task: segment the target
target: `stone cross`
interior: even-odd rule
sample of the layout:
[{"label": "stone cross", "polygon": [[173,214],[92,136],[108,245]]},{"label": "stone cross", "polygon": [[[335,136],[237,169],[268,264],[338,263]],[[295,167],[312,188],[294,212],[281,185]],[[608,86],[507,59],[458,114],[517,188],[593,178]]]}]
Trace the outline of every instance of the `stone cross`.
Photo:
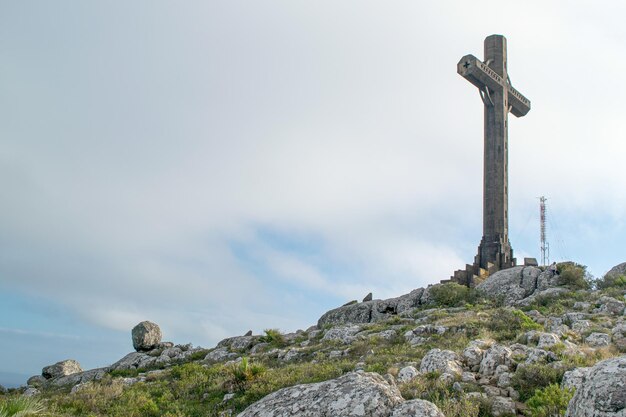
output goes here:
[{"label": "stone cross", "polygon": [[480,95],[484,105],[484,171],[483,194],[483,235],[474,264],[474,274],[481,275],[480,268],[490,273],[513,266],[515,261],[508,237],[508,115],[509,111],[518,118],[526,115],[530,109],[530,101],[512,87],[507,71],[507,49],[505,36],[491,35],[484,40],[484,63],[472,55],[465,55],[457,64],[457,72],[479,89]]}]

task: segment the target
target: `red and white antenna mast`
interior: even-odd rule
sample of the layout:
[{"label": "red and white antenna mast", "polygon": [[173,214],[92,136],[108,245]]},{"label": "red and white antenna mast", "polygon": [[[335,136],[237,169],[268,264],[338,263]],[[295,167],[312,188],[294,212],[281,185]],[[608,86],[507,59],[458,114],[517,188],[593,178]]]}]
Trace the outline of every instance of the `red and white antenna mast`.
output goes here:
[{"label": "red and white antenna mast", "polygon": [[542,266],[546,266],[549,262],[549,244],[547,243],[546,230],[546,204],[547,198],[544,196],[539,197],[540,203],[540,230],[541,252],[541,262]]}]

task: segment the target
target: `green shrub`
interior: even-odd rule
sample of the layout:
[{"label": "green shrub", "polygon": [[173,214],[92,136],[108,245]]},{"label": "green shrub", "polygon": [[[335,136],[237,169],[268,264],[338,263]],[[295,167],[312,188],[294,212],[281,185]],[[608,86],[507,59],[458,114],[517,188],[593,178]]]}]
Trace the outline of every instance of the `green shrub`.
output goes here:
[{"label": "green shrub", "polygon": [[493,332],[494,332],[494,338],[499,341],[510,340],[514,340],[523,332],[534,330],[540,330],[544,328],[535,322],[521,310],[506,308],[499,308],[494,310],[487,323],[487,328]]},{"label": "green shrub", "polygon": [[560,383],[563,377],[564,371],[563,369],[556,369],[546,364],[533,364],[529,365],[523,365],[519,366],[512,378],[512,386],[519,392],[521,401],[527,401],[538,389],[542,389],[552,384],[556,384]]},{"label": "green shrub", "polygon": [[250,384],[262,374],[266,371],[265,367],[259,364],[252,364],[247,357],[243,357],[240,363],[231,365],[229,369],[230,373],[230,377],[226,382],[226,386],[236,391],[245,391]]},{"label": "green shrub", "polygon": [[268,343],[276,347],[282,347],[286,344],[284,337],[281,332],[277,329],[264,329],[265,335],[260,338],[260,342]]},{"label": "green shrub", "polygon": [[617,275],[613,274],[609,275],[607,274],[602,278],[595,280],[595,287],[601,290],[612,288],[622,288],[620,289],[626,288],[626,275]]},{"label": "green shrub", "polygon": [[475,303],[477,298],[475,290],[453,282],[452,283],[440,284],[432,286],[429,290],[429,294],[438,306],[452,307],[461,306]]},{"label": "green shrub", "polygon": [[564,416],[565,412],[570,401],[574,394],[574,388],[562,388],[557,384],[551,384],[543,389],[537,389],[532,397],[526,403],[531,413],[531,417],[551,417]]},{"label": "green shrub", "polygon": [[563,263],[559,263],[557,267],[560,275],[560,279],[563,284],[575,289],[587,289],[591,288],[593,282],[593,278],[587,271],[586,266],[570,262]]},{"label": "green shrub", "polygon": [[11,416],[22,417],[41,416],[46,414],[46,408],[41,400],[30,397],[19,396],[0,400],[0,417],[9,417]]}]

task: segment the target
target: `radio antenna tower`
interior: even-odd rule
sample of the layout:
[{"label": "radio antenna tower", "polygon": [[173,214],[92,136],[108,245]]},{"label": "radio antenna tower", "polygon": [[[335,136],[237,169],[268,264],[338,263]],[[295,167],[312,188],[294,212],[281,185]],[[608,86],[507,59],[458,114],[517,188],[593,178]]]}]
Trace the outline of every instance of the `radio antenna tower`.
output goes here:
[{"label": "radio antenna tower", "polygon": [[549,262],[549,245],[546,240],[546,202],[547,198],[544,196],[539,197],[540,203],[540,229],[541,251],[541,262],[542,266],[546,266]]}]

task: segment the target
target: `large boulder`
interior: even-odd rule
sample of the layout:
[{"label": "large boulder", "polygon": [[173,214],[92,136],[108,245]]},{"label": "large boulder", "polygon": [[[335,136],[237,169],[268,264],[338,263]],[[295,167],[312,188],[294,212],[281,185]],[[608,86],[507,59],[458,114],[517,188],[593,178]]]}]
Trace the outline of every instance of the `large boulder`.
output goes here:
[{"label": "large boulder", "polygon": [[593,367],[591,369],[584,378],[573,398],[570,402],[566,413],[566,417],[626,417],[626,356],[621,356],[600,362]]},{"label": "large boulder", "polygon": [[161,331],[158,325],[149,321],[144,321],[136,325],[132,330],[132,336],[133,346],[136,351],[148,351],[158,347],[161,341],[162,335]]},{"label": "large boulder", "polygon": [[389,417],[397,406],[403,403],[403,399],[397,387],[388,383],[384,378],[375,373],[352,372],[333,380],[318,383],[298,385],[281,389],[261,399],[244,410],[238,417],[310,417],[331,416],[335,417],[352,416]]},{"label": "large boulder", "polygon": [[530,266],[526,267],[522,266],[518,266],[499,271],[490,276],[476,287],[479,290],[490,297],[497,298],[503,298],[505,303],[510,305],[532,295],[538,287],[538,283],[542,283],[543,288],[549,286],[549,280],[546,274],[542,275],[541,269]]},{"label": "large boulder", "polygon": [[77,361],[70,359],[61,361],[49,366],[44,367],[42,370],[42,376],[47,379],[52,379],[61,377],[84,371],[83,370],[80,365]]},{"label": "large boulder", "polygon": [[512,350],[505,346],[496,344],[485,351],[480,366],[479,373],[485,376],[491,376],[496,374],[496,370],[501,366],[509,367],[511,363]]},{"label": "large boulder", "polygon": [[427,292],[422,287],[400,297],[383,300],[373,300],[360,303],[352,303],[326,312],[318,321],[318,328],[322,328],[326,325],[367,323],[379,321],[394,315],[400,315],[413,309],[427,302]]},{"label": "large boulder", "polygon": [[449,350],[441,350],[436,348],[429,351],[422,359],[420,367],[420,372],[424,373],[431,372],[436,372],[449,374],[460,377],[463,371],[458,355],[454,352]]}]

